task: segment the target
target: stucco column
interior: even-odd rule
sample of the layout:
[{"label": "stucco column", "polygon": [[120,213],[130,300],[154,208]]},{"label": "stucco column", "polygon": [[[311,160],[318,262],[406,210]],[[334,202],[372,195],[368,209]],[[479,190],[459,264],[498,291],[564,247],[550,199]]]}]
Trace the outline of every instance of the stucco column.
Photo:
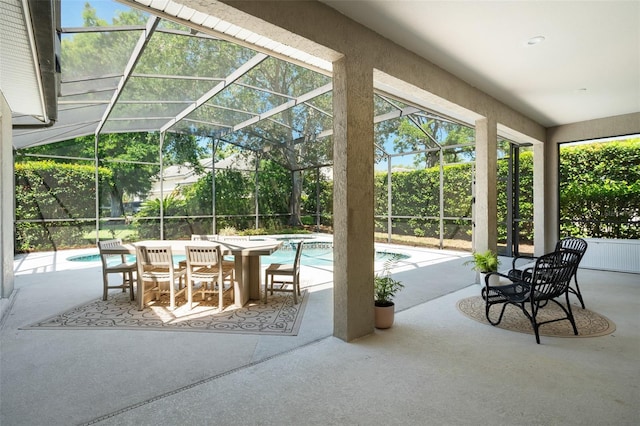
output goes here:
[{"label": "stucco column", "polygon": [[497,191],[496,187],[497,177],[497,125],[495,119],[489,118],[476,119],[476,195],[474,231],[474,250],[482,252],[490,249],[495,251],[497,247]]},{"label": "stucco column", "polygon": [[550,153],[549,144],[535,144],[533,148],[533,203],[534,209],[533,213],[534,227],[534,255],[539,256],[550,251],[553,248],[548,245],[554,243],[557,226],[557,166],[557,157]]},{"label": "stucco column", "polygon": [[14,172],[12,138],[12,124],[11,111],[0,91],[0,172],[1,176],[0,183],[0,294],[0,314],[3,313],[6,300],[11,294],[14,288],[13,259],[14,255],[14,232],[13,228],[14,214]]},{"label": "stucco column", "polygon": [[363,64],[355,57],[345,57],[333,63],[334,196],[334,336],[348,342],[373,332],[374,223],[373,218],[374,191],[373,178],[374,163],[373,126],[373,69]]}]

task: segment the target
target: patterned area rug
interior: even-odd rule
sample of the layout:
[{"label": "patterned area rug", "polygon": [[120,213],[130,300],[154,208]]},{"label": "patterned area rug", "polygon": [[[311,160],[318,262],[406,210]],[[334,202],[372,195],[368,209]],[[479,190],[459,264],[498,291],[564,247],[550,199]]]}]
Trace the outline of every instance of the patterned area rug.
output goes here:
[{"label": "patterned area rug", "polygon": [[[578,336],[574,335],[570,322],[566,320],[542,325],[539,330],[540,336],[563,337],[594,337],[606,335],[615,331],[615,324],[607,318],[599,314],[572,304],[572,310],[578,331]],[[519,308],[509,305],[506,309],[502,321],[497,327],[507,330],[530,334],[534,334],[531,324]],[[479,295],[457,301],[457,307],[465,316],[482,323],[490,325],[485,316],[485,302]],[[564,312],[554,304],[550,303],[538,312],[539,321],[543,321],[564,316]],[[492,319],[498,319],[501,306],[493,306],[490,311]]]},{"label": "patterned area rug", "polygon": [[177,298],[176,303],[178,307],[171,312],[168,308],[168,300],[161,299],[151,304],[142,311],[138,311],[134,303],[130,301],[128,293],[111,292],[107,301],[95,300],[21,329],[111,329],[214,332],[244,334],[262,334],[286,336],[297,335],[302,320],[308,297],[307,293],[304,289],[295,306],[291,293],[276,293],[268,298],[268,304],[252,301],[240,309],[230,305],[231,301],[226,299],[224,311],[218,312],[216,301],[195,301],[193,309],[189,310],[184,299]]}]

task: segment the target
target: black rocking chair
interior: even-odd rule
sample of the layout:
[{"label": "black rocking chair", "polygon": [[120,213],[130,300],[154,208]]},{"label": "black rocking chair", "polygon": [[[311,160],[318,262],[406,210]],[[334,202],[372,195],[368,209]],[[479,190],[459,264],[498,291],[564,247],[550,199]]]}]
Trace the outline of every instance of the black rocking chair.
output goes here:
[{"label": "black rocking chair", "polygon": [[[575,284],[575,288],[570,285],[568,286],[567,291],[576,295],[583,309],[585,308],[585,306],[581,292],[577,280],[577,271],[579,264],[587,249],[587,242],[583,239],[575,237],[567,237],[558,241],[555,247],[554,251],[571,250],[578,252],[579,258],[575,270],[572,275]],[[537,259],[535,257],[527,256],[516,256],[512,262],[512,268],[508,273],[509,276],[520,280],[522,277],[523,270],[517,267],[516,263],[522,260],[526,260],[531,263]]]},{"label": "black rocking chair", "polygon": [[[569,320],[576,336],[578,333],[569,302],[569,296],[568,287],[581,256],[579,252],[568,249],[564,249],[543,255],[537,259],[534,267],[523,270],[520,278],[493,272],[486,275],[485,280],[485,286],[482,290],[482,296],[486,303],[485,314],[488,321],[493,325],[498,325],[502,320],[507,305],[513,305],[521,309],[523,313],[530,321],[538,344],[540,344],[539,327],[544,324],[564,320]],[[566,313],[564,317],[554,319],[538,323],[537,317],[538,311],[545,306],[549,301],[558,305]],[[510,279],[511,284],[493,286],[489,286],[489,275],[497,275]],[[493,305],[502,305],[502,309],[497,320],[490,319],[490,310]],[[566,306],[555,299],[565,295]]]}]

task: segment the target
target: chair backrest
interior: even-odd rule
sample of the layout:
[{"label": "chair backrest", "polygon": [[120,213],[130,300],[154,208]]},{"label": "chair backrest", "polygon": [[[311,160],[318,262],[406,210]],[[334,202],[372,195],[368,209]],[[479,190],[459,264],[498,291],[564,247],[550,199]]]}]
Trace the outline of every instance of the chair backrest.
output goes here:
[{"label": "chair backrest", "polygon": [[159,267],[168,268],[172,273],[174,267],[171,247],[167,246],[149,247],[151,246],[142,246],[138,245],[136,248],[136,259],[139,266],[143,271],[155,267]]},{"label": "chair backrest", "polygon": [[199,266],[209,266],[207,267],[221,266],[222,253],[221,250],[220,245],[211,245],[207,246],[185,246],[186,261],[188,269]]},{"label": "chair backrest", "polygon": [[574,271],[580,258],[580,253],[570,249],[565,249],[546,254],[538,258],[530,276],[527,280],[532,285],[533,289],[531,297],[535,300],[545,300],[555,298],[565,293],[569,284]]},{"label": "chair backrest", "polygon": [[579,263],[586,251],[588,246],[587,242],[583,239],[575,237],[568,237],[562,239],[557,242],[555,251],[558,251],[567,249],[575,251],[579,253],[580,257],[577,263]]},{"label": "chair backrest", "polygon": [[218,239],[218,235],[210,235],[196,234],[192,234],[191,236],[191,240],[194,241],[217,241]]},{"label": "chair backrest", "polygon": [[221,241],[249,241],[250,239],[250,237],[246,236],[219,236],[218,240]]},{"label": "chair backrest", "polygon": [[303,248],[304,242],[302,239],[298,244],[296,251],[294,262],[293,267],[294,265],[294,272],[296,272],[299,270],[301,259],[301,255]]},{"label": "chair backrest", "polygon": [[112,239],[105,241],[98,241],[98,247],[103,268],[106,268],[108,263],[108,258],[118,256],[121,258],[122,262],[124,262],[124,255],[108,254],[103,253],[103,249],[114,248],[122,245],[122,239]]},{"label": "chair backrest", "polygon": [[556,251],[570,250],[574,251],[579,254],[578,260],[575,264],[574,270],[572,275],[577,273],[577,271],[579,264],[587,249],[587,242],[581,238],[573,237],[567,237],[558,241],[556,245]]},{"label": "chair backrest", "polygon": [[100,251],[105,248],[113,248],[122,245],[122,240],[120,239],[110,239],[112,240],[103,241],[99,241],[98,243],[98,247]]}]

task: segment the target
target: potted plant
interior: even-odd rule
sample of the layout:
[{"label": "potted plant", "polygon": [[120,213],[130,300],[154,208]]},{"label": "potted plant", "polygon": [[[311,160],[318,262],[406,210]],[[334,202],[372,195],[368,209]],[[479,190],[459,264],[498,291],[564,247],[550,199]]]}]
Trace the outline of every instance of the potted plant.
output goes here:
[{"label": "potted plant", "polygon": [[390,267],[396,261],[392,259],[385,263],[383,270],[380,274],[376,274],[374,278],[374,301],[375,323],[375,327],[381,329],[390,328],[393,324],[394,320],[395,306],[393,299],[395,295],[404,285],[398,280],[391,278]]},{"label": "potted plant", "polygon": [[[473,258],[465,262],[463,265],[473,265],[471,269],[480,273],[480,284],[484,286],[485,280],[485,275],[491,272],[497,272],[500,262],[496,253],[490,250],[483,252],[473,252],[472,254]],[[490,277],[490,285],[496,285],[499,283],[499,275],[494,275]]]}]

